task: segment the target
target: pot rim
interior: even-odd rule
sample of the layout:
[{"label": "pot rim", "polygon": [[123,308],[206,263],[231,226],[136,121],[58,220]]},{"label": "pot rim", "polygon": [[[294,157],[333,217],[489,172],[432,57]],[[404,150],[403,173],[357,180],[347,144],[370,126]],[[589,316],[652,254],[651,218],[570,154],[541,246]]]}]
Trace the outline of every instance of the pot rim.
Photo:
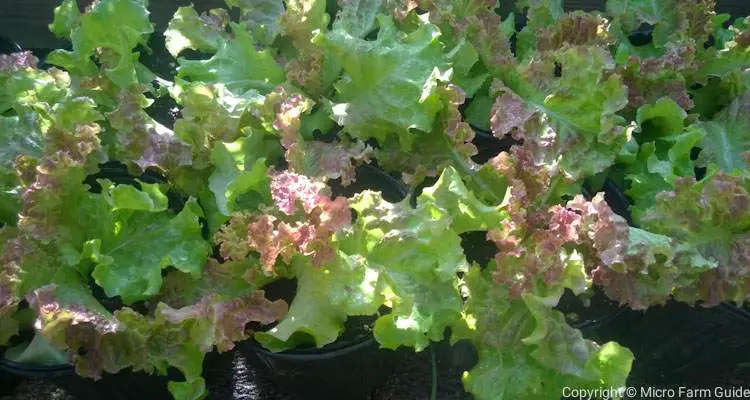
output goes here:
[{"label": "pot rim", "polygon": [[254,351],[262,354],[266,356],[281,359],[291,360],[300,359],[319,359],[323,360],[328,359],[335,358],[349,354],[370,346],[376,346],[377,342],[373,336],[365,336],[360,340],[356,341],[336,342],[331,343],[339,345],[332,349],[319,348],[291,349],[278,352],[274,352],[267,349],[253,338],[244,341],[243,345],[249,347]]},{"label": "pot rim", "polygon": [[50,375],[55,376],[66,376],[75,375],[75,370],[73,366],[69,364],[45,365],[25,363],[21,363],[9,360],[5,358],[0,358],[0,370],[16,375],[30,377],[49,377]]}]

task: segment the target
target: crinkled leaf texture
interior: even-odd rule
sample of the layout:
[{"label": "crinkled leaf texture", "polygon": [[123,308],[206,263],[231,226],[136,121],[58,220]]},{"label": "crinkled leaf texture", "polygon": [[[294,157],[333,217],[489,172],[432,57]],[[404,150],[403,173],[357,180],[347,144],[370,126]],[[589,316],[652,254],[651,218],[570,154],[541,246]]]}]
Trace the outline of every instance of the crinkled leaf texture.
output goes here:
[{"label": "crinkled leaf texture", "polygon": [[472,268],[466,277],[469,298],[464,320],[465,325],[456,328],[457,335],[454,339],[469,338],[478,350],[479,362],[469,371],[464,373],[463,379],[466,389],[478,399],[547,399],[559,397],[564,387],[588,388],[623,388],[633,360],[633,353],[612,341],[602,345],[583,338],[579,330],[568,326],[563,315],[534,294],[524,294],[522,299],[509,299],[501,286],[495,285],[487,274],[482,274],[478,268]]},{"label": "crinkled leaf texture", "polygon": [[425,23],[408,35],[399,31],[391,19],[382,15],[377,17],[378,35],[377,40],[369,41],[352,36],[342,28],[332,31],[325,39],[325,46],[342,60],[344,76],[336,85],[337,94],[334,98],[333,117],[349,133],[355,137],[365,139],[372,137],[382,142],[392,133],[396,133],[400,143],[406,150],[412,146],[411,128],[430,132],[434,120],[441,106],[435,93],[438,81],[445,80],[444,73],[448,68],[439,40],[439,30],[433,24]]},{"label": "crinkled leaf texture", "polygon": [[257,50],[251,35],[240,26],[232,23],[233,38],[222,42],[216,53],[209,60],[195,60],[179,59],[178,77],[195,82],[202,82],[212,84],[224,84],[232,93],[240,94],[252,89],[265,93],[270,91],[277,85],[284,82],[285,78],[284,70],[279,66],[269,50]]},{"label": "crinkled leaf texture", "polygon": [[298,292],[285,319],[270,331],[256,334],[256,339],[269,348],[276,351],[287,349],[305,339],[304,333],[311,336],[315,345],[322,346],[336,340],[348,316],[375,314],[381,305],[388,305],[392,310],[376,320],[374,328],[375,337],[382,346],[388,348],[407,346],[421,351],[432,341],[442,340],[445,329],[460,319],[462,308],[459,273],[467,270],[468,266],[461,247],[459,234],[471,230],[481,230],[505,217],[500,208],[483,205],[467,190],[456,171],[448,168],[437,182],[420,197],[416,208],[412,208],[408,199],[390,204],[378,192],[366,191],[354,196],[351,206],[358,214],[353,225],[338,232],[332,241],[336,254],[332,261],[317,268],[296,255],[292,263],[298,281]]},{"label": "crinkled leaf texture", "polygon": [[169,389],[176,400],[200,399],[205,395],[205,382],[201,376],[204,354],[216,346],[220,352],[230,350],[235,342],[246,337],[245,325],[252,320],[265,324],[278,320],[286,312],[286,304],[282,302],[271,302],[265,299],[262,291],[256,291],[244,296],[229,300],[224,300],[215,295],[206,296],[194,305],[174,309],[161,302],[157,307],[153,316],[144,316],[126,307],[111,314],[104,309],[80,287],[68,287],[49,285],[35,290],[28,295],[27,300],[38,316],[36,324],[38,333],[58,348],[66,351],[78,374],[87,378],[100,379],[103,373],[116,373],[126,368],[165,375],[169,366],[177,367],[185,375],[185,381],[169,382]]},{"label": "crinkled leaf texture", "polygon": [[141,77],[145,68],[137,61],[138,55],[132,51],[140,44],[145,44],[148,36],[154,31],[149,19],[146,0],[103,0],[95,3],[86,13],[77,16],[75,12],[65,10],[72,9],[75,4],[65,4],[63,8],[58,10],[53,28],[57,34],[68,34],[73,46],[73,51],[56,50],[48,57],[47,62],[63,67],[79,75],[96,75],[97,67],[91,58],[95,53],[98,60],[102,65],[104,73],[116,86],[127,87],[142,82]]},{"label": "crinkled leaf texture", "polygon": [[[613,163],[630,136],[630,130],[626,126],[624,118],[616,113],[627,105],[626,89],[617,74],[613,74],[614,63],[605,47],[592,46],[567,46],[551,52],[538,53],[529,63],[506,69],[498,89],[499,94],[493,108],[492,125],[493,133],[499,138],[508,133],[519,139],[524,139],[524,145],[531,149],[537,164],[558,165],[563,174],[575,180],[601,172]],[[555,75],[558,67],[560,77]]]},{"label": "crinkled leaf texture", "polygon": [[177,57],[183,50],[188,49],[210,52],[217,50],[226,39],[226,26],[229,21],[229,15],[227,11],[222,9],[215,9],[207,14],[198,15],[193,6],[178,8],[164,33],[166,48],[172,56]]}]

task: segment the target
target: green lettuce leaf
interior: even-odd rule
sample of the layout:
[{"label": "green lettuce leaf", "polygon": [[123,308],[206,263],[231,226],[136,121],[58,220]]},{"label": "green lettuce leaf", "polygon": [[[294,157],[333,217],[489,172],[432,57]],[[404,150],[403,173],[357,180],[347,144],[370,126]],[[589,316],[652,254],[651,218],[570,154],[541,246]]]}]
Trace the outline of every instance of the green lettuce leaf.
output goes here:
[{"label": "green lettuce leaf", "polygon": [[701,149],[699,164],[704,166],[709,165],[715,165],[722,170],[732,174],[748,170],[750,166],[747,160],[747,155],[750,150],[750,112],[748,112],[748,106],[750,99],[750,92],[734,100],[725,110],[718,114],[710,121],[703,122],[699,124],[705,133],[704,138],[699,145]]},{"label": "green lettuce leaf", "polygon": [[271,52],[267,50],[257,50],[251,35],[236,24],[232,24],[233,39],[223,42],[216,53],[209,60],[188,60],[183,58],[179,59],[178,77],[194,82],[201,82],[209,84],[222,84],[233,93],[240,94],[252,89],[265,93],[270,91],[277,85],[285,81],[284,70],[278,65]]},{"label": "green lettuce leaf", "polygon": [[465,372],[463,378],[465,386],[477,399],[546,399],[559,397],[564,387],[589,388],[618,388],[624,386],[633,360],[633,353],[613,342],[600,345],[583,338],[581,332],[568,326],[563,315],[532,294],[525,294],[522,299],[509,300],[501,286],[494,285],[486,274],[482,274],[478,268],[472,268],[466,278],[469,296],[463,330],[455,329],[463,334],[453,339],[470,338],[477,349],[479,361],[470,371]]},{"label": "green lettuce leaf", "polygon": [[228,6],[240,9],[240,19],[244,24],[255,40],[264,45],[271,45],[280,33],[282,29],[281,23],[284,12],[284,2],[280,0],[224,0]]},{"label": "green lettuce leaf", "polygon": [[192,5],[185,7],[179,7],[164,32],[166,48],[172,56],[177,57],[184,49],[189,49],[206,52],[216,52],[224,41],[228,40],[226,29],[229,22],[229,13],[223,9],[214,9],[199,16]]},{"label": "green lettuce leaf", "polygon": [[377,40],[369,41],[354,37],[341,29],[333,31],[325,38],[325,46],[342,60],[345,77],[337,83],[333,117],[352,136],[363,139],[374,138],[383,143],[394,132],[404,150],[411,148],[414,139],[411,128],[429,132],[440,108],[440,102],[435,92],[438,80],[446,80],[442,71],[447,70],[448,65],[443,56],[437,27],[428,23],[421,25],[419,29],[407,35],[399,32],[392,20],[380,15],[377,19],[379,28]]},{"label": "green lettuce leaf", "polygon": [[142,206],[136,202],[116,202],[118,198],[114,194],[110,194],[115,205],[112,212],[112,231],[100,237],[94,236],[86,242],[84,253],[94,261],[95,265],[92,276],[109,297],[120,296],[126,304],[145,299],[158,293],[162,283],[162,269],[168,266],[172,266],[185,273],[198,275],[210,251],[210,245],[201,237],[201,227],[198,220],[202,215],[200,208],[194,200],[188,201],[185,207],[180,213],[173,217],[163,212],[141,211]]},{"label": "green lettuce leaf", "polygon": [[80,16],[76,22],[70,21],[75,14],[64,9],[74,7],[70,3],[57,12],[57,20],[53,24],[53,30],[58,34],[70,32],[70,37],[73,47],[73,51],[57,50],[48,55],[47,63],[60,66],[78,75],[87,76],[96,75],[98,69],[91,57],[96,54],[97,59],[102,65],[104,74],[117,86],[126,87],[146,82],[142,79],[145,68],[137,62],[138,54],[132,51],[140,44],[145,44],[149,35],[153,32],[153,25],[150,23],[146,0],[104,0],[98,2],[85,13]]},{"label": "green lettuce leaf", "polygon": [[265,158],[258,158],[252,154],[257,148],[258,141],[250,138],[243,138],[234,142],[228,143],[217,143],[212,152],[212,162],[216,167],[208,182],[209,187],[215,197],[218,208],[224,215],[230,216],[232,212],[244,209],[253,209],[262,204],[270,203],[270,181],[267,175],[268,168]]}]

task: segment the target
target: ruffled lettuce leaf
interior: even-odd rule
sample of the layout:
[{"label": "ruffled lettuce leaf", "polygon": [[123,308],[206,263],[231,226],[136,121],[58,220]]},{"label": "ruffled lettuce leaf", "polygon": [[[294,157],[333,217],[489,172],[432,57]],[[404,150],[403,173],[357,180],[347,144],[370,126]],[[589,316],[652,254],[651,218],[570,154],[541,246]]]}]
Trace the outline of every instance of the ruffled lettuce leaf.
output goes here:
[{"label": "ruffled lettuce leaf", "polygon": [[426,22],[416,30],[408,34],[401,33],[390,18],[380,15],[377,20],[379,30],[377,40],[369,41],[352,36],[342,29],[333,30],[325,39],[326,48],[342,60],[345,77],[336,84],[336,94],[334,98],[333,117],[353,137],[363,139],[374,138],[381,143],[394,133],[403,149],[411,149],[414,139],[411,129],[430,131],[436,116],[440,109],[440,103],[435,92],[438,81],[448,79],[443,77],[448,65],[443,56],[437,27]]},{"label": "ruffled lettuce leaf", "polygon": [[750,34],[748,30],[750,26],[749,22],[747,18],[739,19],[727,29],[723,28],[722,23],[727,19],[719,19],[719,15],[714,22],[714,36],[717,40],[715,46],[707,50],[701,59],[702,63],[695,77],[700,83],[709,77],[716,77],[723,78],[747,67],[750,63]]},{"label": "ruffled lettuce leaf", "polygon": [[215,144],[211,156],[211,160],[215,168],[208,181],[208,185],[215,197],[218,209],[222,214],[229,216],[235,211],[239,211],[246,208],[253,209],[262,204],[270,203],[269,179],[267,175],[268,169],[265,157],[257,157],[254,153],[258,150],[257,146],[263,143],[262,132],[249,138],[241,138],[236,141],[227,143],[219,142]]},{"label": "ruffled lettuce leaf", "polygon": [[253,89],[265,94],[277,85],[283,83],[286,79],[284,71],[278,64],[269,50],[257,50],[252,36],[239,25],[232,23],[233,39],[222,42],[217,52],[208,60],[188,60],[183,58],[179,59],[178,77],[193,82],[202,82],[208,84],[223,84],[231,92],[239,95]]},{"label": "ruffled lettuce leaf", "polygon": [[[644,58],[664,55],[674,43],[685,43],[697,48],[705,43],[712,32],[713,1],[700,1],[688,3],[675,0],[652,2],[644,0],[607,0],[607,13],[612,19],[611,31],[618,40],[618,53],[631,54],[640,58]],[[652,42],[643,46],[634,46],[627,37],[640,28],[642,24],[648,24],[652,26]]]},{"label": "ruffled lettuce leaf", "polygon": [[147,38],[153,31],[153,26],[149,20],[146,0],[104,0],[96,3],[83,14],[77,15],[70,9],[78,7],[75,2],[65,4],[56,14],[52,26],[54,33],[68,35],[73,47],[72,51],[56,50],[48,56],[47,62],[62,67],[79,76],[96,76],[99,70],[91,56],[95,56],[105,76],[119,87],[128,87],[141,83],[148,83],[150,75],[145,67],[137,61],[139,54],[134,51],[137,46],[146,44]]},{"label": "ruffled lettuce leaf", "polygon": [[698,164],[703,166],[714,165],[720,169],[729,173],[738,173],[742,171],[747,171],[750,166],[747,160],[750,149],[750,92],[734,100],[728,107],[718,114],[710,121],[703,122],[699,124],[705,135],[699,146],[701,150]]},{"label": "ruffled lettuce leaf", "polygon": [[479,361],[470,371],[465,372],[463,377],[465,388],[478,399],[546,399],[559,397],[564,387],[591,388],[618,388],[624,386],[633,360],[633,353],[613,342],[601,345],[583,338],[581,332],[567,325],[564,316],[540,298],[528,292],[520,299],[509,299],[503,286],[493,284],[489,276],[480,272],[479,268],[472,268],[465,279],[469,295],[463,326],[456,328],[454,339],[469,338],[477,349]]},{"label": "ruffled lettuce leaf", "polygon": [[208,168],[211,164],[210,155],[217,142],[233,142],[239,139],[248,124],[248,114],[264,101],[264,97],[254,90],[250,90],[240,95],[234,95],[222,85],[208,85],[200,82],[190,83],[178,80],[170,92],[172,96],[181,106],[181,117],[174,122],[174,134],[192,148],[192,161],[191,168],[196,169]]},{"label": "ruffled lettuce leaf", "polygon": [[78,374],[87,378],[100,379],[103,373],[116,373],[126,368],[165,375],[169,366],[177,367],[185,377],[185,381],[169,382],[169,388],[176,400],[200,399],[205,395],[205,382],[201,376],[204,354],[216,346],[221,352],[231,349],[234,341],[244,338],[246,322],[255,321],[265,324],[275,321],[286,311],[285,304],[266,300],[262,291],[252,293],[247,296],[229,300],[222,299],[215,295],[209,295],[196,304],[177,309],[172,308],[163,303],[158,304],[152,317],[142,315],[128,308],[110,314],[85,292],[77,292],[75,288],[50,285],[38,289],[30,293],[27,299],[30,305],[37,313],[38,333],[58,348],[66,351]]},{"label": "ruffled lettuce leaf", "polygon": [[267,332],[256,334],[256,339],[274,351],[284,350],[310,337],[315,345],[320,346],[330,343],[338,337],[348,316],[373,315],[382,304],[392,309],[377,319],[374,326],[375,337],[386,349],[407,346],[422,350],[432,341],[442,340],[445,329],[460,319],[462,307],[459,273],[467,270],[468,265],[460,245],[460,232],[485,229],[505,217],[499,207],[489,207],[479,202],[466,188],[455,170],[447,169],[436,184],[421,195],[416,208],[412,208],[408,199],[395,203],[386,202],[378,192],[366,191],[354,196],[351,206],[358,214],[351,227],[344,227],[335,234],[331,243],[335,254],[329,262],[316,267],[299,252],[290,259],[298,281],[298,291],[287,316],[278,326]]},{"label": "ruffled lettuce leaf", "polygon": [[292,272],[297,280],[298,289],[286,315],[277,325],[268,331],[255,333],[254,338],[266,348],[272,351],[281,351],[310,344],[320,347],[334,342],[343,331],[346,318],[351,315],[375,315],[384,298],[378,289],[378,272],[368,267],[361,258],[354,256],[349,257],[343,254],[338,254],[323,266],[316,267],[311,264],[309,259],[296,257],[292,262]]},{"label": "ruffled lettuce leaf", "polygon": [[675,288],[675,295],[678,299],[691,303],[702,301],[704,306],[713,306],[727,300],[741,303],[747,299],[746,286],[747,244],[750,225],[747,176],[733,176],[721,171],[714,171],[700,181],[687,177],[677,179],[673,189],[657,194],[655,206],[648,210],[641,219],[644,229],[674,238],[684,254],[674,261],[680,270],[700,272],[700,276],[690,279]]},{"label": "ruffled lettuce leaf", "polygon": [[184,273],[199,274],[210,250],[210,245],[201,237],[201,226],[199,222],[202,212],[194,200],[188,201],[184,209],[174,216],[153,209],[143,210],[143,204],[136,201],[119,201],[113,196],[112,222],[110,226],[115,229],[109,234],[91,238],[85,244],[84,253],[94,261],[95,265],[92,274],[98,285],[102,287],[109,297],[120,296],[126,304],[145,299],[158,293],[162,283],[162,269],[172,266]]},{"label": "ruffled lettuce leaf", "polygon": [[116,131],[115,136],[116,144],[112,150],[116,159],[126,163],[133,163],[144,171],[149,167],[156,167],[168,173],[177,168],[190,165],[192,160],[190,146],[176,136],[172,130],[153,119],[144,109],[150,104],[149,100],[140,92],[121,90],[117,96],[118,105],[116,109],[107,114],[107,120]]},{"label": "ruffled lettuce leaf", "polygon": [[179,7],[164,32],[166,48],[172,56],[177,57],[185,48],[204,52],[214,52],[218,50],[222,43],[228,39],[226,28],[229,22],[229,13],[223,9],[213,9],[206,13],[199,15],[192,6]]},{"label": "ruffled lettuce leaf", "polygon": [[298,254],[310,257],[313,266],[321,267],[335,258],[335,246],[332,242],[333,235],[339,230],[349,224],[352,218],[347,199],[340,196],[332,199],[327,193],[326,186],[305,176],[286,171],[279,172],[270,171],[270,190],[275,208],[274,212],[252,216],[246,239],[250,249],[259,253],[264,270],[268,275],[273,273],[276,262],[280,258],[287,264],[291,263],[294,256]]},{"label": "ruffled lettuce leaf", "polygon": [[539,53],[530,62],[508,70],[496,90],[498,96],[493,107],[493,133],[500,137],[506,134],[512,134],[531,150],[538,164],[557,165],[562,175],[575,180],[601,172],[612,164],[624,145],[629,140],[630,130],[622,117],[616,113],[627,105],[626,90],[617,74],[612,73],[614,63],[606,49],[595,46],[572,46],[545,53]]}]

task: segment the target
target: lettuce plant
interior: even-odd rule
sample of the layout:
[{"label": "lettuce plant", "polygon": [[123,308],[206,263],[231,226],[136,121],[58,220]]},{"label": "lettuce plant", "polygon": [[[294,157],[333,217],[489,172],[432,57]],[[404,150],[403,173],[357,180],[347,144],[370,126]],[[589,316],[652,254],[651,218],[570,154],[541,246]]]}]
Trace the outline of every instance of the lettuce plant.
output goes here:
[{"label": "lettuce plant", "polygon": [[[198,10],[180,6],[163,34],[166,51],[175,58],[176,71],[152,71],[147,65],[153,28],[145,0],[99,0],[82,12],[74,0],[65,0],[56,9],[50,30],[72,46],[49,53],[44,69],[30,52],[0,55],[0,237],[0,345],[11,344],[5,358],[34,363],[70,362],[81,376],[96,378],[128,368],[162,374],[175,366],[185,377],[168,385],[176,400],[198,399],[206,395],[201,370],[203,355],[214,349],[222,352],[251,337],[273,352],[338,341],[350,316],[375,316],[371,331],[382,348],[408,347],[421,351],[450,331],[452,340],[470,340],[480,359],[464,376],[465,388],[479,399],[544,399],[560,397],[563,388],[623,387],[635,357],[618,343],[587,340],[556,307],[565,291],[586,297],[595,286],[622,305],[639,310],[674,299],[704,306],[746,301],[750,239],[750,122],[747,68],[750,64],[748,21],[715,14],[712,0],[682,1],[608,0],[605,12],[564,12],[560,0],[519,0],[527,24],[516,31],[514,14],[500,18],[495,1],[290,0],[286,1],[226,0],[227,9]],[[335,194],[357,180],[356,167],[369,162],[400,177],[413,190],[410,198],[391,203],[375,188],[348,197]],[[463,116],[465,110],[500,139],[510,135],[518,144],[483,163],[475,162],[474,132]],[[611,210],[600,190],[605,179],[618,185],[631,200],[632,225]],[[468,262],[462,236],[483,231],[496,256],[488,262]],[[267,300],[262,287],[281,277],[298,280],[292,303]],[[124,182],[102,172],[116,160],[131,176]],[[646,28],[650,39],[639,44],[634,33]],[[19,334],[36,333],[31,342],[17,345]],[[163,179],[144,179],[157,172]]]}]

